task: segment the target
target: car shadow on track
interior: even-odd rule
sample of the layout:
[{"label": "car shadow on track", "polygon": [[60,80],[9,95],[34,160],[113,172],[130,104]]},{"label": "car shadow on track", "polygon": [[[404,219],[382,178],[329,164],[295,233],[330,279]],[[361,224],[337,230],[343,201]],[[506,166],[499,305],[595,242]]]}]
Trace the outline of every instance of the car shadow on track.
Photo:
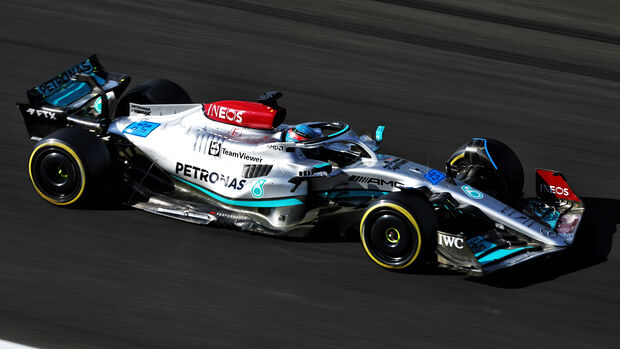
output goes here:
[{"label": "car shadow on track", "polygon": [[564,252],[552,255],[542,260],[534,260],[514,267],[499,271],[482,278],[469,278],[469,280],[482,283],[501,288],[521,288],[542,282],[552,280],[560,276],[584,269],[606,261],[611,250],[614,234],[620,221],[620,200],[597,198],[582,198],[586,209],[572,247]]},{"label": "car shadow on track", "polygon": [[[620,200],[597,198],[582,198],[586,209],[574,242],[573,246],[566,251],[530,261],[507,269],[501,270],[484,277],[466,277],[467,280],[501,288],[523,288],[539,283],[552,280],[560,276],[584,269],[605,262],[611,250],[613,237],[617,230],[617,226],[620,222]],[[315,243],[360,243],[357,224],[347,229],[338,229],[329,224],[325,226],[318,226],[309,236],[301,237],[279,237],[292,242]],[[119,200],[105,200],[83,208],[101,210],[130,210],[135,209],[130,206],[119,203]],[[443,275],[464,276],[461,272],[449,270],[429,266],[410,273],[425,275]]]},{"label": "car shadow on track", "polygon": [[117,211],[132,210],[136,209],[126,204],[125,204],[119,199],[115,197],[109,197],[105,196],[103,197],[97,197],[97,200],[90,200],[83,203],[80,203],[74,206],[66,207],[69,209],[84,210],[107,211]]}]

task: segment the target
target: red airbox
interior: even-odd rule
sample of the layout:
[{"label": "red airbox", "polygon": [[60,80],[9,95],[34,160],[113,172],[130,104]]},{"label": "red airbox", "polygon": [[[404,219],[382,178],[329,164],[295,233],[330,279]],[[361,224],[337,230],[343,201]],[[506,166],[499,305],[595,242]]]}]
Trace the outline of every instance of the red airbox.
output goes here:
[{"label": "red airbox", "polygon": [[286,112],[285,108],[280,108],[276,109],[260,103],[230,100],[225,101],[219,101],[203,105],[204,114],[208,118],[212,120],[228,124],[257,129],[271,129],[281,124],[284,120]]}]

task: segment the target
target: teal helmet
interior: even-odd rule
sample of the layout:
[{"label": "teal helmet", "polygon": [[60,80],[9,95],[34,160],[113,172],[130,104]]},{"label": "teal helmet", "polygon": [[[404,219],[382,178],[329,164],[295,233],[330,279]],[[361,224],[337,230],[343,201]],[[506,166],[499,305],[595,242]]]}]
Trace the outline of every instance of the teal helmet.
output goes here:
[{"label": "teal helmet", "polygon": [[295,142],[293,143],[308,141],[320,137],[320,133],[315,130],[307,125],[301,124],[291,128],[287,131],[286,138],[285,137],[286,142]]}]

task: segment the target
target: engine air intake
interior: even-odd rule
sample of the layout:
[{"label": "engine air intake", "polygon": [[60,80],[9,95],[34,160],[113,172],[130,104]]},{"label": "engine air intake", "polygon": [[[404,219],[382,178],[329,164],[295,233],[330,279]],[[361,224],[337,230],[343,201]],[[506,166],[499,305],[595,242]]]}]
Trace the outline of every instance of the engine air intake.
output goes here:
[{"label": "engine air intake", "polygon": [[273,166],[274,165],[244,165],[242,176],[244,178],[254,178],[258,177],[267,176],[270,172]]}]

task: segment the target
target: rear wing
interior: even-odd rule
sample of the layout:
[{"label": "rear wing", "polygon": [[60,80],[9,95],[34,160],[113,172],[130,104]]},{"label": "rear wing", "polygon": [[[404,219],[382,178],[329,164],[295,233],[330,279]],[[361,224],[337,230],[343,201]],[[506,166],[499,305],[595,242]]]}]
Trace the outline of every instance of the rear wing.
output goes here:
[{"label": "rear wing", "polygon": [[74,124],[91,128],[101,128],[108,118],[118,99],[130,82],[130,77],[126,75],[106,72],[95,54],[70,67],[55,76],[32,88],[26,92],[28,103],[16,103],[24,120],[29,136],[34,139],[39,139],[58,129]]},{"label": "rear wing", "polygon": [[75,87],[72,78],[81,73],[93,75],[99,84],[103,84],[108,78],[108,74],[98,60],[97,55],[93,55],[66,70],[59,73],[55,76],[33,88],[26,92],[28,97],[29,103],[34,106],[39,106],[45,103],[56,106],[64,106],[72,102],[72,91],[74,97],[79,95],[80,89],[75,93],[75,89],[69,87]]}]

